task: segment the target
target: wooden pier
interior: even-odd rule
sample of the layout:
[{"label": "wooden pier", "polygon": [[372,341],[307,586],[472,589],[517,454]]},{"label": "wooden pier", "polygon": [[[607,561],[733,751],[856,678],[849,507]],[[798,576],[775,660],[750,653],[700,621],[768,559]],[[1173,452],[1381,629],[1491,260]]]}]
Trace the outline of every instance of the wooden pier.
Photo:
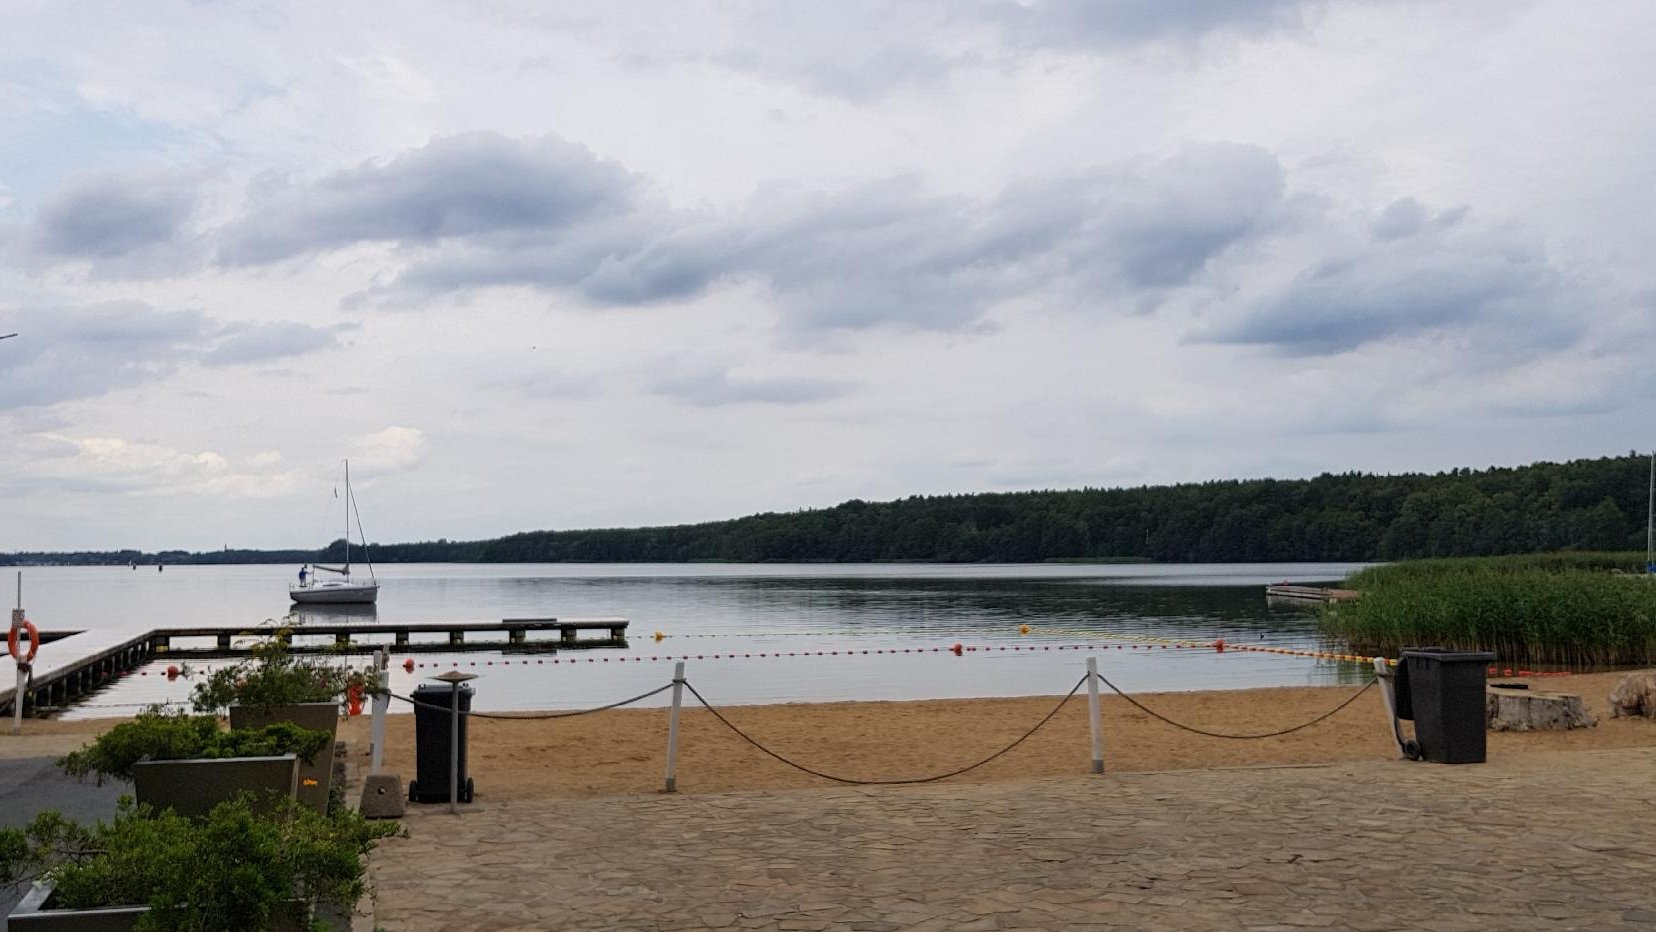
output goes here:
[{"label": "wooden pier", "polygon": [[1280,599],[1329,603],[1356,600],[1359,596],[1359,592],[1355,590],[1294,585],[1286,583],[1266,586],[1266,595],[1268,599]]},{"label": "wooden pier", "polygon": [[[253,643],[283,632],[292,653],[367,653],[384,648],[396,654],[457,651],[556,652],[561,650],[626,647],[627,618],[603,618],[527,618],[485,622],[394,623],[368,620],[357,623],[336,622],[279,627],[260,625],[155,628],[151,630],[42,632],[42,641],[49,646],[36,661],[23,697],[24,709],[60,708],[143,664],[164,659],[207,659],[246,655]],[[0,713],[9,713],[15,700],[15,687],[0,688]],[[0,682],[13,682],[14,671],[0,669]]]}]

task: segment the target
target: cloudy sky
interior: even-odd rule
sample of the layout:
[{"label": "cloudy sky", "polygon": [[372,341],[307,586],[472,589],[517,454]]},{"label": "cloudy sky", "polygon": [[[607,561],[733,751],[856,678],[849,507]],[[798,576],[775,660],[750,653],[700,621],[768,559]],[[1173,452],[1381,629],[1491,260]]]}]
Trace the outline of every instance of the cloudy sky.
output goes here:
[{"label": "cloudy sky", "polygon": [[143,4],[9,0],[0,41],[0,334],[0,444],[0,549],[318,545],[338,533],[331,486],[348,456],[371,539],[477,538],[528,529],[675,523],[915,494],[1510,464],[1649,449],[1656,382],[1656,5],[1646,0],[1193,0],[851,0],[805,3],[476,0],[470,3],[186,2]]}]

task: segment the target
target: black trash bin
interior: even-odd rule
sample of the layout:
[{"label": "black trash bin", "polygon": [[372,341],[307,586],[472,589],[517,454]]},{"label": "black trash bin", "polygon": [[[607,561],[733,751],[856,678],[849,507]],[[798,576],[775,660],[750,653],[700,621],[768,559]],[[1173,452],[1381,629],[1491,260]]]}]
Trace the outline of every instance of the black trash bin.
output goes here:
[{"label": "black trash bin", "polygon": [[1442,763],[1483,763],[1486,759],[1486,669],[1494,659],[1494,653],[1457,651],[1434,647],[1404,649],[1398,682],[1400,696],[1408,699],[1399,702],[1400,717],[1412,717],[1422,759]]},{"label": "black trash bin", "polygon": [[[417,777],[409,783],[409,798],[411,802],[432,803],[447,803],[450,797],[451,718],[452,686],[439,684],[424,684],[413,690],[411,697],[415,702],[416,752]],[[467,725],[473,690],[468,684],[459,684],[459,696],[458,787],[458,801],[469,803],[473,800],[473,784],[467,769]]]}]

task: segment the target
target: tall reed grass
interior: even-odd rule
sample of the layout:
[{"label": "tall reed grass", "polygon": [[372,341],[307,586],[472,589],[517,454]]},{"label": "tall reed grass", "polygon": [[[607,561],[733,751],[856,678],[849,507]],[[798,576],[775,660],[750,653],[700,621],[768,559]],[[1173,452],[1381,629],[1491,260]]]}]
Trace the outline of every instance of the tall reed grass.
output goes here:
[{"label": "tall reed grass", "polygon": [[1502,662],[1582,666],[1648,664],[1656,660],[1656,578],[1645,577],[1643,553],[1555,553],[1505,557],[1419,560],[1373,567],[1349,576],[1345,585],[1362,593],[1357,601],[1324,607],[1319,616],[1324,632],[1346,641],[1356,652],[1394,655],[1403,648],[1428,645],[1494,651]]}]

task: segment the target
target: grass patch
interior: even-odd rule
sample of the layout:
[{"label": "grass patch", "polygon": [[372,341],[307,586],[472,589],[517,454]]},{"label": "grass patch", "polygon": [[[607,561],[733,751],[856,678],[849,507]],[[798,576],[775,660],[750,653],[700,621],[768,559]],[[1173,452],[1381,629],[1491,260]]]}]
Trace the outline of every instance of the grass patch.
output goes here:
[{"label": "grass patch", "polygon": [[1407,561],[1364,569],[1346,579],[1346,585],[1362,592],[1358,601],[1327,606],[1319,613],[1323,631],[1346,642],[1357,652],[1394,655],[1403,648],[1428,645],[1494,651],[1503,662],[1587,666],[1649,664],[1656,658],[1656,579],[1643,578],[1644,554],[1571,552],[1499,557]]}]

